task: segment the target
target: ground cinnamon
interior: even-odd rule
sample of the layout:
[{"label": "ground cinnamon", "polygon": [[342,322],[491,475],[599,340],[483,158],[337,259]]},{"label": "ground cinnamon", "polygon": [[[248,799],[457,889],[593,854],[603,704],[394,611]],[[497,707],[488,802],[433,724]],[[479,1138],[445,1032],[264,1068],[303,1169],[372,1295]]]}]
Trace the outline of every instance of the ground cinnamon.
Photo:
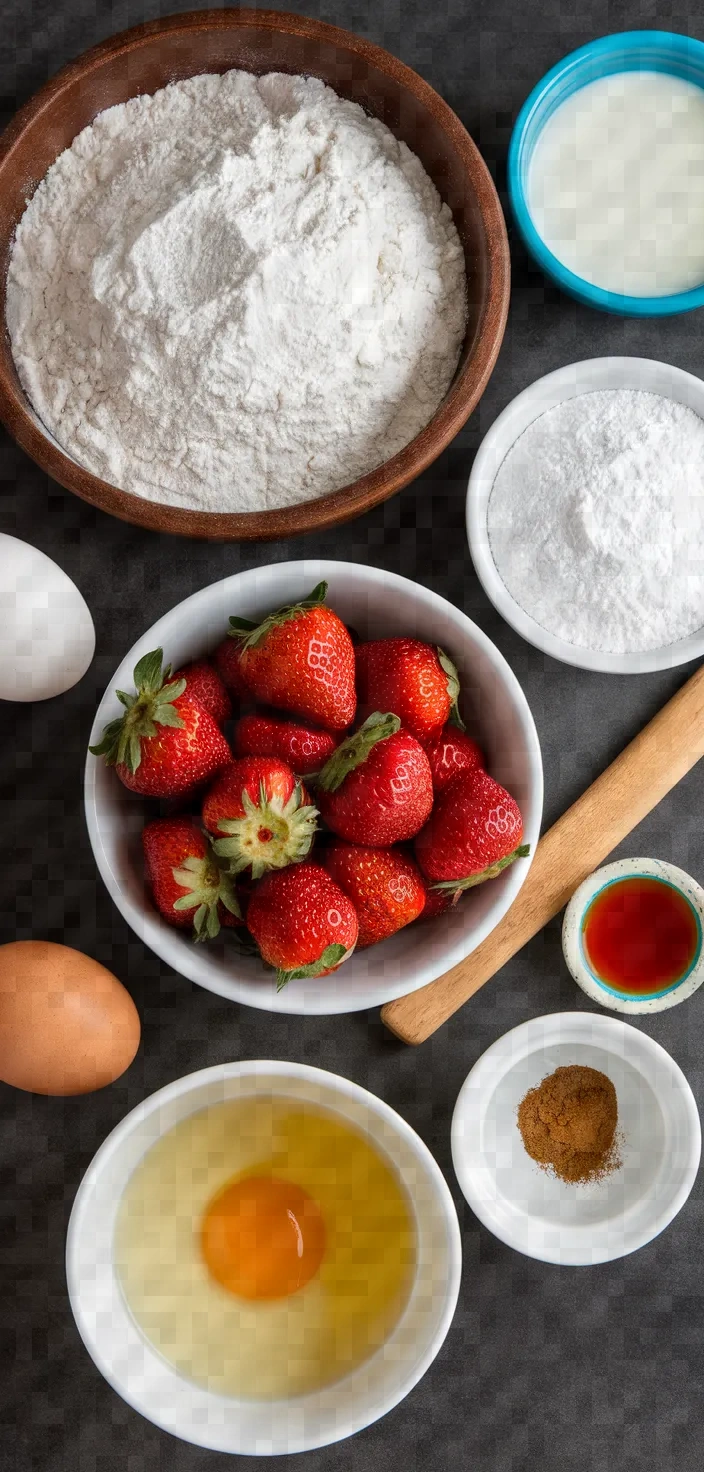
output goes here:
[{"label": "ground cinnamon", "polygon": [[533,1160],[565,1182],[578,1183],[601,1178],[618,1168],[619,1163],[615,1140],[617,1121],[617,1099],[614,1085],[604,1073],[586,1066],[571,1065],[558,1068],[527,1093],[518,1108],[518,1124],[526,1151]]}]

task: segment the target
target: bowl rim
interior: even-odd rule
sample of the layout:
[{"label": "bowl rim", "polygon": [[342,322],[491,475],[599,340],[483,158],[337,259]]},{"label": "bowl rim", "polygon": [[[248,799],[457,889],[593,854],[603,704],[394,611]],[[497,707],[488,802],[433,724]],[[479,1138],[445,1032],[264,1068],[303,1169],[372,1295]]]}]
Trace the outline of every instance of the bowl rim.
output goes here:
[{"label": "bowl rim", "polygon": [[[390,52],[345,29],[303,16],[271,10],[226,9],[185,12],[150,21],[117,33],[68,63],[22,106],[0,138],[0,174],[25,130],[59,101],[63,92],[89,71],[107,61],[151,43],[155,35],[257,28],[335,44],[382,72],[390,74],[434,115],[444,132],[449,135],[471,180],[486,235],[486,295],[471,348],[435,414],[409,445],[363,477],[322,497],[273,510],[250,512],[204,512],[153,502],[114,486],[90,472],[68,455],[40,422],[14,373],[0,359],[0,418],[21,448],[62,486],[117,519],[155,531],[206,540],[271,540],[332,527],[357,517],[399,491],[431,465],[461,429],[487,387],[504,335],[510,296],[510,255],[504,215],[489,169],[460,119],[435,89]],[[5,282],[0,283],[0,307],[4,315]]]},{"label": "bowl rim", "polygon": [[[507,623],[531,645],[563,663],[586,670],[605,673],[634,675],[674,668],[704,656],[704,627],[668,646],[649,651],[618,654],[595,651],[566,642],[544,628],[518,604],[502,580],[493,558],[488,535],[487,510],[491,491],[501,464],[526,428],[548,410],[569,399],[600,389],[621,388],[656,393],[693,409],[704,420],[704,380],[687,371],[653,358],[617,355],[569,363],[537,379],[512,398],[492,424],[480,444],[469,475],[466,499],[466,528],[470,552],[477,576],[488,598]],[[524,425],[516,431],[513,423],[526,417]],[[661,385],[664,380],[673,392],[668,393]]]},{"label": "bowl rim", "polygon": [[[654,58],[667,52],[674,63],[697,60],[702,73],[702,89],[704,85],[704,42],[680,33],[658,30],[634,30],[611,33],[591,41],[571,52],[552,67],[533,88],[519,112],[510,139],[507,167],[507,183],[509,199],[516,224],[526,246],[540,267],[561,289],[587,306],[613,314],[644,317],[660,317],[690,311],[704,305],[704,283],[686,291],[651,297],[625,295],[596,286],[569,269],[550,249],[535,226],[527,201],[525,185],[530,158],[526,156],[526,138],[535,116],[550,93],[561,92],[561,86],[586,64],[593,63],[594,74],[578,84],[566,96],[592,81],[623,71],[648,68],[626,65],[609,66],[609,59],[635,57],[637,53],[651,52]],[[649,69],[676,75],[671,67],[664,64]]]},{"label": "bowl rim", "polygon": [[[499,1037],[477,1060],[460,1089],[452,1118],[451,1143],[453,1165],[462,1193],[479,1221],[497,1238],[523,1255],[559,1266],[589,1267],[626,1256],[646,1245],[668,1227],[688,1199],[698,1173],[701,1151],[701,1126],[696,1100],[684,1072],[663,1046],[644,1032],[618,1017],[590,1012],[560,1012],[527,1020]],[[627,1061],[640,1072],[659,1070],[671,1082],[686,1125],[687,1159],[681,1162],[681,1180],[665,1204],[653,1212],[649,1227],[639,1230],[631,1222],[629,1239],[624,1226],[624,1241],[619,1247],[607,1240],[595,1246],[595,1224],[555,1229],[560,1239],[546,1245],[526,1241],[524,1213],[518,1212],[506,1221],[481,1189],[478,1178],[481,1171],[492,1173],[478,1144],[470,1155],[463,1132],[470,1124],[473,1137],[478,1140],[483,1106],[493,1095],[497,1086],[518,1063],[551,1044],[566,1043],[579,1046],[580,1042],[601,1048]]]},{"label": "bowl rim", "polygon": [[[212,582],[178,603],[144,632],[128,650],[108,683],[94,716],[88,743],[94,744],[101,730],[107,706],[123,665],[128,679],[136,656],[155,646],[151,641],[176,611],[213,596],[213,590],[236,579],[250,579],[254,583],[270,570],[285,576],[302,570],[315,584],[324,578],[330,582],[334,606],[334,579],[339,569],[361,575],[367,584],[403,586],[420,606],[448,611],[458,627],[468,626],[472,638],[508,687],[526,736],[526,760],[530,773],[532,813],[524,831],[532,850],[520,866],[511,866],[503,915],[522,887],[535,854],[540,832],[544,792],[541,748],[535,722],[522,686],[504,656],[488,636],[461,610],[433,590],[398,574],[361,563],[347,563],[326,559],[297,559],[249,569]],[[351,1007],[342,989],[331,989],[324,1006],[314,1009],[309,1005],[302,1006],[291,986],[276,994],[275,988],[264,990],[256,1000],[243,981],[218,984],[216,979],[204,980],[198,971],[199,947],[187,946],[181,932],[169,928],[144,906],[135,918],[132,903],[116,883],[103,847],[93,778],[99,759],[87,752],[83,792],[85,818],[94,859],[111,900],[144,944],[179,974],[232,1001],[259,1009],[294,1015],[333,1015],[365,1010],[419,989],[450,969],[470,953],[465,944],[459,940],[434,969],[426,966],[411,986],[407,973],[394,983],[380,981],[377,989]],[[474,949],[499,923],[501,915],[477,925],[477,937],[469,949]]]},{"label": "bowl rim", "polygon": [[[356,1081],[309,1064],[286,1060],[245,1060],[215,1064],[177,1078],[149,1095],[120,1119],[97,1149],[82,1176],[73,1202],[66,1234],[65,1267],[69,1302],[81,1339],[101,1374],[126,1403],[157,1425],[162,1425],[109,1373],[84,1310],[80,1268],[82,1231],[92,1196],[99,1187],[102,1172],[122,1145],[155,1113],[173,1101],[222,1080],[252,1077],[286,1080],[292,1078],[326,1087],[330,1092],[357,1101],[395,1132],[423,1165],[447,1234],[447,1276],[444,1307],[437,1328],[425,1351],[398,1391],[370,1419],[359,1418],[357,1424],[342,1425],[334,1438],[310,1439],[300,1436],[301,1444],[269,1450],[247,1449],[248,1455],[274,1455],[314,1449],[349,1437],[387,1414],[413,1390],[435,1359],[452,1325],[460,1290],[462,1270],[462,1240],[456,1206],[445,1175],[425,1141],[391,1105]],[[212,1441],[200,1442],[167,1426],[171,1434],[191,1443],[232,1453],[232,1447],[214,1448]],[[192,1384],[173,1368],[173,1374],[188,1386]],[[159,1131],[158,1139],[166,1133],[169,1126]],[[208,1391],[221,1402],[224,1397]],[[295,1397],[301,1404],[307,1397]]]},{"label": "bowl rim", "polygon": [[[564,959],[573,978],[587,996],[601,1006],[626,1016],[650,1014],[667,1010],[691,997],[704,981],[704,890],[686,871],[667,861],[651,858],[626,857],[600,866],[586,878],[572,896],[565,910],[562,927],[562,946]],[[599,894],[623,880],[636,877],[653,878],[679,893],[688,902],[697,922],[698,941],[695,954],[687,970],[674,982],[660,991],[638,995],[623,993],[600,978],[591,967],[584,946],[582,924],[586,911]]]}]

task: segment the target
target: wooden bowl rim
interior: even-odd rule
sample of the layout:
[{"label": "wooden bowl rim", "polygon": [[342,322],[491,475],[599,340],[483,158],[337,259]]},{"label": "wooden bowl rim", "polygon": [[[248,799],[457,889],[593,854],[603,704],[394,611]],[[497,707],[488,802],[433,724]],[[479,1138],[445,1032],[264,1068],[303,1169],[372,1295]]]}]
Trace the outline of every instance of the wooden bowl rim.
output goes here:
[{"label": "wooden bowl rim", "polygon": [[118,519],[154,531],[208,540],[271,540],[328,528],[355,518],[396,493],[429,466],[455,437],[480,399],[495,365],[505,330],[510,294],[510,256],[505,221],[496,190],[483,158],[459,118],[439,94],[415,72],[388,51],[340,27],[283,11],[224,9],[185,12],[150,21],[115,34],[68,63],[21,107],[0,138],[0,174],[26,128],[48,111],[63,91],[104,61],[138,49],[159,34],[211,30],[264,29],[339,45],[393,78],[431,112],[455,146],[474,190],[487,237],[487,293],[472,349],[435,414],[416,438],[397,454],[366,475],[325,496],[268,511],[229,513],[204,512],[153,502],[113,486],[77,463],[44,433],[20,386],[0,359],[0,418],[24,451],[60,485]]}]

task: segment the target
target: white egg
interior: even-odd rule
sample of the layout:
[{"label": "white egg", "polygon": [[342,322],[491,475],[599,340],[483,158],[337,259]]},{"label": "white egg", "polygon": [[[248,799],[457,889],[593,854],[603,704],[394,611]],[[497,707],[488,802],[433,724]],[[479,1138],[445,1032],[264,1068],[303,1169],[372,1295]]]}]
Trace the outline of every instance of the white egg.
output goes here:
[{"label": "white egg", "polygon": [[0,532],[0,699],[24,702],[44,700],[65,692],[80,680],[90,664],[95,650],[95,630],[88,606],[76,586],[57,564],[39,550],[12,536]]}]

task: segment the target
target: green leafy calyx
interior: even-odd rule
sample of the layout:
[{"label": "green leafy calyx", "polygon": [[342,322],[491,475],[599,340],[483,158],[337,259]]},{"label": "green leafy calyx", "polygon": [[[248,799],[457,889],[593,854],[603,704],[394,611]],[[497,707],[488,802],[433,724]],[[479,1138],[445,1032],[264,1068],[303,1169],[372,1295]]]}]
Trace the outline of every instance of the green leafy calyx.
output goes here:
[{"label": "green leafy calyx", "polygon": [[117,698],[125,708],[125,714],[106,724],[101,742],[89,748],[92,754],[103,757],[108,765],[125,765],[131,773],[136,772],[141,762],[141,740],[157,735],[157,726],[183,728],[184,722],[173,703],[186,690],[186,681],[182,679],[170,681],[171,665],[163,666],[163,651],[159,649],[147,654],[140,659],[133,672],[135,692],[116,691]]},{"label": "green leafy calyx", "polygon": [[299,782],[285,804],[280,796],[268,797],[264,782],[260,782],[258,802],[254,802],[245,789],[241,794],[244,817],[218,819],[218,829],[227,836],[215,840],[213,847],[218,857],[228,861],[230,872],[236,874],[251,868],[252,879],[258,879],[268,871],[299,862],[309,853],[316,830],[317,808],[303,802],[304,790]]},{"label": "green leafy calyx", "polygon": [[455,891],[457,895],[464,890],[474,887],[496,877],[517,859],[527,857],[530,852],[530,845],[521,844],[512,853],[484,869],[461,879],[442,882],[433,884],[430,888],[446,892]]},{"label": "green leafy calyx", "polygon": [[230,876],[211,856],[204,858],[192,856],[185,859],[180,866],[172,870],[174,882],[184,889],[184,894],[175,901],[173,907],[176,912],[195,910],[193,918],[195,942],[215,938],[220,932],[219,904],[237,918],[242,919],[241,911]]},{"label": "green leafy calyx", "polygon": [[318,961],[306,966],[291,970],[277,970],[276,977],[277,993],[291,980],[312,978],[336,968],[348,954],[346,947],[339,943],[334,943],[327,946]]},{"label": "green leafy calyx", "polygon": [[237,617],[230,617],[229,637],[239,640],[243,650],[255,647],[262,642],[272,630],[300,616],[324,603],[327,594],[328,584],[324,581],[317,585],[309,596],[296,604],[282,608],[268,615],[261,623],[257,624],[249,620]]},{"label": "green leafy calyx", "polygon": [[399,717],[391,713],[373,712],[354,734],[341,743],[331,756],[321,771],[317,779],[317,786],[330,793],[337,791],[349,774],[366,761],[372,749],[378,742],[396,734],[401,725]]},{"label": "green leafy calyx", "polygon": [[463,732],[467,729],[459,711],[458,703],[460,691],[460,684],[458,672],[453,662],[441,647],[436,646],[439,663],[447,678],[447,691],[451,704],[449,722]]}]

